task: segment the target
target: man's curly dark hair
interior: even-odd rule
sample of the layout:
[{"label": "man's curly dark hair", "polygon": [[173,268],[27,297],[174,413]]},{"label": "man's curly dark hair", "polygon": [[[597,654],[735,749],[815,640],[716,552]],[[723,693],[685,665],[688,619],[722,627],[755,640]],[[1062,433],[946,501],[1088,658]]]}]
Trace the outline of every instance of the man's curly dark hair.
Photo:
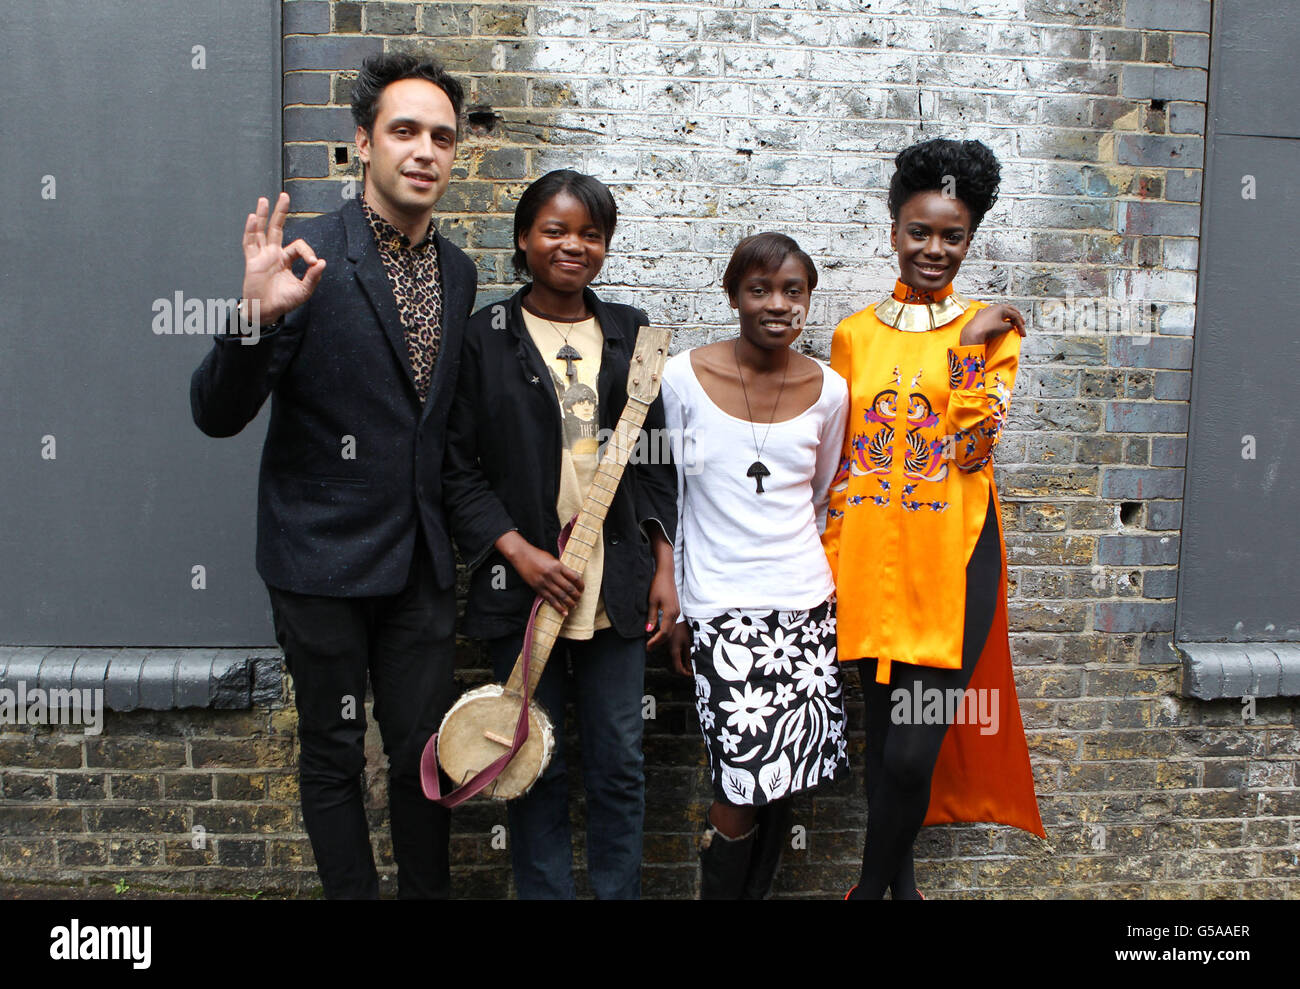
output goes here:
[{"label": "man's curly dark hair", "polygon": [[978,140],[958,141],[938,138],[912,145],[898,154],[895,160],[896,169],[889,186],[888,207],[891,218],[896,220],[904,203],[917,193],[948,188],[966,205],[971,214],[971,235],[996,201],[1000,178],[1000,165],[991,149]]},{"label": "man's curly dark hair", "polygon": [[354,122],[368,133],[372,135],[379,100],[383,90],[392,83],[409,78],[423,79],[436,85],[444,91],[452,105],[455,116],[459,122],[463,103],[463,88],[460,82],[448,74],[436,60],[407,53],[390,53],[370,57],[364,61],[353,89],[351,111]]}]

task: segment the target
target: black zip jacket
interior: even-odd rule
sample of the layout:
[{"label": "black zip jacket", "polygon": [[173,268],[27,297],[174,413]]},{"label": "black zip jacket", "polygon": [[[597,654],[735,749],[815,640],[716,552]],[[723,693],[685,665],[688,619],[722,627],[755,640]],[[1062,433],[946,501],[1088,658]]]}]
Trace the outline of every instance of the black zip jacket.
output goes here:
[{"label": "black zip jacket", "polygon": [[[522,630],[536,594],[493,546],[501,535],[515,529],[530,543],[555,555],[561,524],[556,511],[562,455],[562,417],[549,370],[524,325],[521,302],[528,285],[507,300],[481,308],[467,323],[456,390],[449,418],[443,488],[452,535],[472,573],[464,629],[467,635],[488,639]],[[605,553],[602,590],[605,610],[616,632],[627,638],[644,636],[654,559],[646,530],[657,522],[671,543],[676,532],[676,474],[672,462],[657,464],[629,464],[612,501],[603,530]],[[598,321],[605,340],[597,382],[600,428],[613,431],[627,400],[626,383],[638,328],[649,323],[645,312],[627,305],[603,303],[591,290],[584,290],[585,303]],[[648,432],[666,428],[662,401],[658,397],[649,409],[643,429]],[[665,442],[646,443],[647,450],[667,449]]]}]

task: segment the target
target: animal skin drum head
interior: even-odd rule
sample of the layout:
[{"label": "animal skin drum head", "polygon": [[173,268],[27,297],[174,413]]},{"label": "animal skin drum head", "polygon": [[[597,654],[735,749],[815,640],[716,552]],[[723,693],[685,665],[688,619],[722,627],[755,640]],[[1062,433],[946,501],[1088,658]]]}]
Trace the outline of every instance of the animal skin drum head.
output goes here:
[{"label": "animal skin drum head", "polygon": [[[491,683],[466,692],[454,703],[445,716],[439,731],[438,756],[441,765],[445,747],[469,736],[481,734],[477,725],[472,725],[464,718],[473,713],[466,710],[472,705],[477,706],[506,696],[504,685],[497,683]],[[540,743],[540,755],[530,781],[519,792],[508,795],[498,794],[497,780],[482,794],[497,800],[504,801],[522,796],[530,790],[548,766],[554,750],[554,731],[550,718],[540,704],[530,701],[530,716],[533,720],[529,734],[529,742],[536,738]],[[514,727],[513,721],[507,730],[504,724],[500,725],[502,737],[513,737]],[[526,750],[521,750],[503,772],[507,772]],[[494,758],[502,754],[502,749],[496,748]],[[492,760],[485,757],[484,765]],[[457,786],[464,780],[456,780]]]}]

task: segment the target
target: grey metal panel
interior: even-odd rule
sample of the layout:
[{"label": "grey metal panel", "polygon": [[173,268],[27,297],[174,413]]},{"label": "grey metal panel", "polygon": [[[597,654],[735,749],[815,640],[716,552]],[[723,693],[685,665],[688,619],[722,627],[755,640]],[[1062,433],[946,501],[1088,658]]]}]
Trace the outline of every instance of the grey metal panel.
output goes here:
[{"label": "grey metal panel", "polygon": [[[1282,80],[1293,76],[1287,39],[1300,37],[1300,6],[1234,2],[1216,4],[1212,37],[1210,110],[1202,216],[1199,278],[1175,636],[1178,642],[1292,642],[1300,640],[1300,567],[1295,550],[1300,538],[1295,495],[1300,476],[1300,404],[1294,400],[1300,341],[1294,332],[1296,285],[1300,283],[1300,257],[1290,246],[1300,222],[1300,178],[1293,164],[1300,159],[1300,143],[1290,138],[1241,136],[1252,130],[1298,133],[1298,128],[1261,126],[1275,111],[1260,112]],[[1290,101],[1295,87],[1285,86]]]},{"label": "grey metal panel", "polygon": [[1300,696],[1300,645],[1291,644],[1235,643],[1179,643],[1177,649],[1183,660],[1185,673],[1183,691],[1189,696],[1204,699],[1251,697]]},{"label": "grey metal panel", "polygon": [[246,709],[254,705],[274,705],[282,700],[282,660],[276,652],[256,654],[242,649],[50,649],[43,647],[0,647],[0,689],[18,690],[18,682],[24,682],[28,691],[58,689],[103,689],[106,709],[128,711],[139,708],[162,710],[190,707],[228,709]]},{"label": "grey metal panel", "polygon": [[20,682],[25,683],[29,689],[37,687],[39,677],[39,672],[47,650],[38,649],[24,652],[10,657],[3,679],[0,679],[0,688],[15,690]]},{"label": "grey metal panel", "polygon": [[1300,645],[1294,644],[1286,644],[1272,647],[1281,667],[1282,672],[1279,693],[1284,696],[1300,696]]},{"label": "grey metal panel", "polygon": [[57,688],[66,689],[72,687],[73,670],[81,651],[77,649],[55,649],[45,657],[40,669],[39,686],[46,690]]},{"label": "grey metal panel", "polygon": [[206,707],[211,699],[211,676],[216,652],[188,651],[181,658],[176,669],[174,703],[177,708],[194,707]]},{"label": "grey metal panel", "polygon": [[[1184,510],[1177,630],[1180,641],[1283,641],[1300,639],[1300,529],[1296,493],[1300,488],[1300,404],[1294,400],[1300,364],[1300,336],[1295,333],[1300,256],[1290,245],[1300,224],[1300,143],[1289,140],[1218,136],[1204,206],[1203,237]],[[1242,176],[1254,176],[1258,199],[1242,199]],[[1243,457],[1253,442],[1254,460]]]},{"label": "grey metal panel", "polygon": [[[281,185],[280,4],[274,0],[191,0],[166,4],[121,0],[49,0],[38,4],[5,3],[0,11],[0,89],[6,138],[0,145],[0,201],[5,217],[0,236],[0,450],[6,469],[0,496],[0,642],[80,646],[267,645],[273,643],[266,592],[253,567],[257,469],[264,417],[235,439],[209,440],[192,424],[188,399],[189,375],[211,343],[208,335],[155,335],[155,300],[227,298],[238,295],[243,267],[238,238],[259,194],[273,195]],[[206,567],[206,590],[191,589],[191,567]],[[42,437],[55,437],[57,459],[41,459]],[[206,68],[193,68],[195,45],[203,45]],[[42,198],[52,175],[55,198]]]},{"label": "grey metal panel", "polygon": [[6,672],[10,661],[21,653],[23,647],[11,646],[0,646],[0,686],[6,682]]},{"label": "grey metal panel", "polygon": [[82,689],[104,689],[109,663],[117,651],[112,649],[100,650],[83,650],[72,672],[72,687]]},{"label": "grey metal panel", "polygon": [[132,711],[140,705],[140,681],[141,669],[148,651],[142,650],[121,650],[110,659],[105,681],[105,703],[109,709],[119,711]]},{"label": "grey metal panel", "polygon": [[140,667],[139,683],[140,689],[139,704],[142,709],[165,710],[175,707],[174,696],[176,675],[181,659],[179,655],[175,655],[170,651],[164,652],[151,652]]},{"label": "grey metal panel", "polygon": [[1229,0],[1215,4],[1214,43],[1219,53],[1212,80],[1214,90],[1210,108],[1220,133],[1300,138],[1300,102],[1297,98],[1295,67],[1300,48],[1300,20],[1294,0]]}]

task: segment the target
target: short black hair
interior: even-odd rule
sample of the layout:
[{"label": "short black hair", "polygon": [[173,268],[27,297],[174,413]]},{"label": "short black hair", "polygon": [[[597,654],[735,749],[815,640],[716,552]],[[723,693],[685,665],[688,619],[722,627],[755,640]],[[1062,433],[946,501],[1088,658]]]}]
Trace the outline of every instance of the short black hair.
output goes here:
[{"label": "short black hair", "polygon": [[514,214],[514,251],[512,263],[517,276],[524,279],[530,276],[525,252],[518,247],[519,238],[530,229],[542,207],[557,195],[567,193],[579,201],[586,209],[593,223],[603,236],[607,249],[611,241],[617,224],[617,208],[609,189],[596,178],[568,169],[559,169],[547,173],[529,185],[521,195]]},{"label": "short black hair", "polygon": [[446,72],[440,63],[433,59],[408,53],[393,53],[373,56],[365,60],[353,88],[351,111],[355,123],[369,134],[373,132],[379,99],[384,89],[389,85],[400,80],[413,78],[427,80],[442,89],[450,101],[458,124],[461,116],[464,94],[462,84]]},{"label": "short black hair", "polygon": [[792,255],[802,264],[806,272],[809,292],[817,286],[818,274],[812,259],[802,250],[794,239],[786,235],[774,232],[765,232],[742,239],[736,247],[723,275],[723,286],[729,299],[734,300],[738,294],[741,282],[749,270],[756,268],[764,272],[776,270]]},{"label": "short black hair", "polygon": [[891,180],[888,195],[888,207],[891,218],[897,220],[903,206],[914,194],[934,190],[952,189],[955,196],[965,204],[971,213],[971,235],[996,202],[1000,178],[1000,166],[996,157],[989,147],[977,140],[958,141],[937,138],[910,146],[898,154],[895,160],[896,170]]}]

